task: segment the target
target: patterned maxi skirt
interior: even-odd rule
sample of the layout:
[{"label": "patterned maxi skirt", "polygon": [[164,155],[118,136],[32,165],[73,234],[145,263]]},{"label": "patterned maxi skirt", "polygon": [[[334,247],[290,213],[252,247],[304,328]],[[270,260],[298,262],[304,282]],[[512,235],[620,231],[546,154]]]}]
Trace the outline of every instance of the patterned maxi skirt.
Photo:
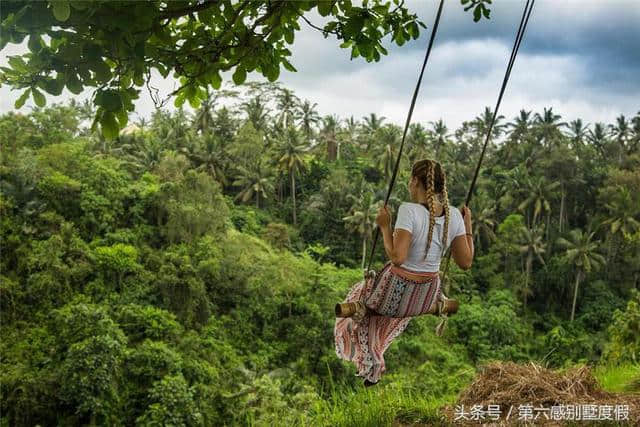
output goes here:
[{"label": "patterned maxi skirt", "polygon": [[[360,301],[363,291],[367,297],[364,304],[376,313],[365,315],[362,320],[358,321],[351,317],[345,318],[336,318],[334,333],[336,354],[342,359],[354,362],[358,371],[356,375],[377,383],[386,369],[383,354],[394,339],[404,331],[412,317],[430,312],[437,302],[441,292],[439,272],[417,273],[425,278],[418,281],[409,279],[402,275],[405,270],[388,262],[373,278],[357,282],[351,289],[343,303]],[[379,282],[372,294],[373,284]]]}]

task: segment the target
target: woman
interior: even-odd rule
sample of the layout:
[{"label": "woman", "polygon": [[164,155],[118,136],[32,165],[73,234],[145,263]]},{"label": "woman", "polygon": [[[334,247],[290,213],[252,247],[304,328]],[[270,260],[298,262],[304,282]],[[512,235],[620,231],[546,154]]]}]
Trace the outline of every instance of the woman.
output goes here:
[{"label": "woman", "polygon": [[457,301],[446,299],[442,294],[439,273],[440,262],[447,248],[451,245],[451,253],[456,264],[465,270],[471,268],[474,252],[470,209],[465,206],[460,210],[448,204],[448,199],[445,173],[440,163],[426,158],[413,164],[409,184],[411,202],[405,202],[400,205],[394,231],[391,230],[391,216],[387,207],[381,208],[375,220],[383,235],[385,251],[390,260],[376,275],[355,284],[344,302],[336,306],[335,345],[337,354],[340,358],[354,362],[358,371],[357,376],[363,377],[365,386],[376,385],[385,369],[383,354],[390,344],[407,326],[413,316],[429,313],[433,314],[456,313],[458,306]]}]

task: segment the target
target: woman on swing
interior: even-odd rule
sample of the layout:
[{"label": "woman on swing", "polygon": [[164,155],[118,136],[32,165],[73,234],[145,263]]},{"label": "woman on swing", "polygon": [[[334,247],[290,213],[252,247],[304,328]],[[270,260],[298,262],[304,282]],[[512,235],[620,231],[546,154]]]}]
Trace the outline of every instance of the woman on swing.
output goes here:
[{"label": "woman on swing", "polygon": [[391,216],[386,206],[380,209],[376,221],[383,235],[385,251],[390,260],[373,278],[368,278],[355,284],[342,304],[336,305],[335,346],[337,354],[340,358],[354,362],[358,371],[357,376],[363,377],[365,386],[376,385],[385,369],[384,353],[390,344],[407,326],[413,316],[430,313],[437,315],[457,312],[458,301],[448,299],[442,294],[439,272],[440,262],[445,251],[450,246],[453,259],[463,270],[471,268],[474,252],[470,209],[465,206],[461,210],[448,204],[445,172],[441,165],[432,159],[419,160],[413,165],[408,187],[412,202],[404,202],[399,207],[394,232],[391,228]]}]

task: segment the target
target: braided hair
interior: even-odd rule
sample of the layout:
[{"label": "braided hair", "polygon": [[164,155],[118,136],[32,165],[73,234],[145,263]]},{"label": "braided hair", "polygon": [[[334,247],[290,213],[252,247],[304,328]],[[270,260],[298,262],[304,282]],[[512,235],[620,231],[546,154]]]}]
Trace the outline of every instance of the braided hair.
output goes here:
[{"label": "braided hair", "polygon": [[429,211],[429,224],[427,244],[425,254],[426,259],[432,240],[434,227],[436,218],[435,213],[435,199],[437,193],[443,195],[439,201],[443,203],[445,214],[445,219],[442,238],[443,246],[442,256],[444,255],[448,233],[449,222],[450,216],[448,198],[448,194],[446,186],[446,175],[440,163],[430,159],[423,159],[414,163],[411,173],[412,177],[416,177],[422,185],[426,192],[427,208]]}]

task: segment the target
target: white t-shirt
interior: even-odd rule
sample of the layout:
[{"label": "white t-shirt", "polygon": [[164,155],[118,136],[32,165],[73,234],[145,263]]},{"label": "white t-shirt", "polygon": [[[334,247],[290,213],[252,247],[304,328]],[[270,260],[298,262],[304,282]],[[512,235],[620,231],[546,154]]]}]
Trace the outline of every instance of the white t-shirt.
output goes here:
[{"label": "white t-shirt", "polygon": [[[439,271],[443,250],[443,232],[445,215],[436,218],[430,247],[426,260],[424,256],[427,243],[429,224],[429,210],[423,205],[411,202],[404,202],[399,206],[395,229],[405,229],[411,233],[411,241],[407,257],[401,267],[411,271],[430,272]],[[448,248],[455,237],[466,234],[464,222],[461,212],[457,207],[449,205],[450,216],[448,230],[448,236],[445,247]]]}]

